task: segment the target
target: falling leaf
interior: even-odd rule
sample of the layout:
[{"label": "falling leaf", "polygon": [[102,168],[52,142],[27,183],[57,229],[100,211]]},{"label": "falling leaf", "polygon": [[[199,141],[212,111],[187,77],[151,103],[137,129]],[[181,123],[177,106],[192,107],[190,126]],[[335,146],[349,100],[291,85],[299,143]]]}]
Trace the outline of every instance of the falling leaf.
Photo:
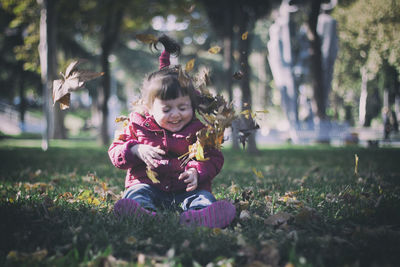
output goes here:
[{"label": "falling leaf", "polygon": [[217,46],[213,46],[215,47],[212,47],[207,51],[212,54],[216,54],[220,52],[221,51],[221,47]]},{"label": "falling leaf", "polygon": [[245,116],[246,119],[249,119],[251,115],[251,111],[248,109],[245,110],[240,113]]},{"label": "falling leaf", "polygon": [[246,32],[242,34],[241,38],[243,39],[241,40],[247,40],[248,36],[248,31],[246,31]]},{"label": "falling leaf", "polygon": [[264,177],[261,171],[257,171],[253,166],[252,170],[255,175],[259,178],[264,178]]},{"label": "falling leaf", "polygon": [[128,120],[130,119],[126,116],[118,116],[115,120],[115,122],[119,123],[117,122],[123,122]]},{"label": "falling leaf", "polygon": [[65,75],[61,73],[63,79],[55,80],[53,82],[53,104],[59,101],[61,110],[69,108],[70,104],[70,93],[79,89],[83,88],[86,82],[101,76],[105,73],[101,72],[94,72],[86,70],[79,70],[75,67],[87,61],[83,59],[78,60],[74,61],[66,68]]},{"label": "falling leaf", "polygon": [[136,39],[137,39],[142,42],[146,44],[153,44],[158,42],[158,41],[157,37],[151,34],[138,34],[136,35]]},{"label": "falling leaf", "polygon": [[188,61],[185,66],[185,71],[188,72],[192,71],[194,67],[195,61],[195,59],[192,59]]},{"label": "falling leaf", "polygon": [[355,164],[354,171],[355,175],[358,175],[358,168],[359,158],[357,154],[355,154]]},{"label": "falling leaf", "polygon": [[161,182],[156,178],[158,175],[157,173],[150,169],[152,168],[148,167],[147,166],[146,173],[148,177],[154,184],[159,183]]},{"label": "falling leaf", "polygon": [[233,78],[237,80],[241,80],[243,78],[244,74],[240,69],[239,71],[238,71],[233,74]]},{"label": "falling leaf", "polygon": [[185,8],[185,11],[188,13],[192,13],[194,10],[196,6],[194,3],[193,6],[192,4],[189,8]]}]

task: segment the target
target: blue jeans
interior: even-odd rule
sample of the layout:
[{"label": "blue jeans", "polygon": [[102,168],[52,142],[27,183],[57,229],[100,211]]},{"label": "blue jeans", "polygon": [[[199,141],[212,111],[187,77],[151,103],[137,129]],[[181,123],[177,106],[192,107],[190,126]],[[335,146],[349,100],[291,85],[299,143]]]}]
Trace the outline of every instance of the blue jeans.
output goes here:
[{"label": "blue jeans", "polygon": [[153,187],[153,186],[146,184],[137,184],[130,187],[125,191],[123,198],[127,198],[132,199],[136,201],[144,208],[149,210],[166,209],[180,209],[183,211],[191,210],[200,209],[204,208],[210,205],[216,201],[215,197],[209,192],[205,190],[196,190],[189,192],[165,192]]}]

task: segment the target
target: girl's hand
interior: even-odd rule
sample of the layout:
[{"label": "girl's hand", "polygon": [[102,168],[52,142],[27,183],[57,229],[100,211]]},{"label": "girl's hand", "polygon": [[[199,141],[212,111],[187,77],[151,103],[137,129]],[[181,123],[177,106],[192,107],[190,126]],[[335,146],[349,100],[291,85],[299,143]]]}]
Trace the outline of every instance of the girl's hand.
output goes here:
[{"label": "girl's hand", "polygon": [[139,157],[145,164],[151,168],[157,168],[159,164],[155,161],[162,159],[161,155],[165,155],[165,151],[164,151],[158,147],[154,147],[150,145],[142,144],[138,144],[131,147],[131,149],[132,153]]},{"label": "girl's hand", "polygon": [[185,179],[184,182],[188,184],[187,185],[186,191],[192,191],[196,189],[198,185],[198,173],[196,169],[195,168],[191,168],[186,171],[180,174],[181,175],[177,178],[180,180]]}]

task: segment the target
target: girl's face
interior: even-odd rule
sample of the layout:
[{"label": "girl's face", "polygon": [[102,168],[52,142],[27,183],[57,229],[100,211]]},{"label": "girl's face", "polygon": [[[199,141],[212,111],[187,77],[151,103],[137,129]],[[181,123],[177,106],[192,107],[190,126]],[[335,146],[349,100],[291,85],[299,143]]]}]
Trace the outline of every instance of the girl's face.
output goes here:
[{"label": "girl's face", "polygon": [[193,116],[193,110],[190,98],[187,94],[186,96],[180,96],[177,98],[169,100],[162,100],[158,98],[155,98],[152,106],[149,111],[150,115],[152,115],[159,126],[171,132],[178,132],[192,120]]}]

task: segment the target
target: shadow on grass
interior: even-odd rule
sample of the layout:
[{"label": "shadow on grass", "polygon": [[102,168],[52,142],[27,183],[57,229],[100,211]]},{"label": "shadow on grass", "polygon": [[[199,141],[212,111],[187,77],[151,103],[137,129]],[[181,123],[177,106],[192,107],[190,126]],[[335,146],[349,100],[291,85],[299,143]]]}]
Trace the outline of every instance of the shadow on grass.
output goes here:
[{"label": "shadow on grass", "polygon": [[[100,257],[106,257],[110,255],[122,261],[137,262],[141,255],[145,256],[148,262],[169,263],[180,263],[186,266],[191,265],[195,261],[202,265],[218,257],[234,257],[237,246],[233,235],[202,228],[192,228],[180,226],[176,214],[172,213],[161,214],[155,219],[118,218],[106,209],[97,209],[88,205],[63,203],[55,204],[48,200],[39,198],[35,200],[21,200],[14,203],[1,203],[0,210],[0,215],[3,220],[0,230],[2,234],[0,249],[1,265],[11,266],[23,264],[32,265],[63,265],[67,266],[83,264],[96,261]],[[45,259],[38,256],[38,251],[46,251]]]}]

